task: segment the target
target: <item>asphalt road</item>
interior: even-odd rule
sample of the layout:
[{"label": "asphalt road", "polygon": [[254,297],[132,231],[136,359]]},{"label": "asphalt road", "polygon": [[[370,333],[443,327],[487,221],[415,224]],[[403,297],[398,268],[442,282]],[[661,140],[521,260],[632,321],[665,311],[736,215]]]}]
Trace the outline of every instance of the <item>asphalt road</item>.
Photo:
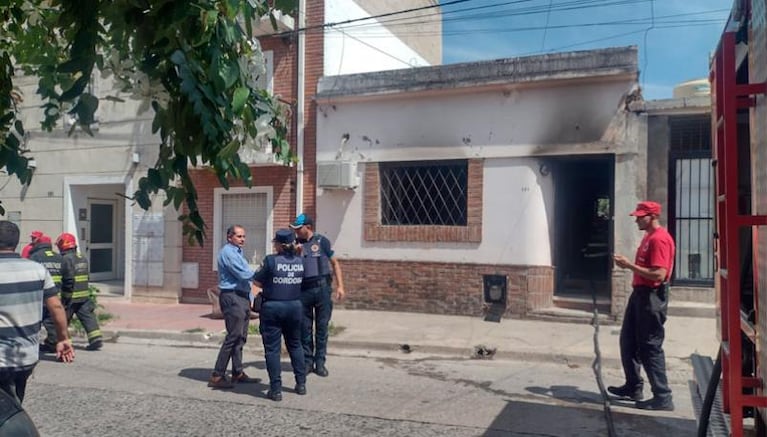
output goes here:
[{"label": "asphalt road", "polygon": [[[358,351],[329,357],[330,377],[309,376],[307,396],[292,394],[293,380],[287,359],[283,360],[284,401],[278,404],[265,398],[267,383],[244,384],[227,391],[210,389],[205,385],[216,355],[215,349],[139,343],[108,344],[101,352],[78,351],[76,362],[68,365],[47,360],[41,361],[29,385],[24,405],[44,436],[173,436],[250,435],[290,436],[303,435],[338,436],[595,436],[608,435],[603,408],[591,368],[547,363],[494,360],[476,360],[421,356],[414,354],[387,354]],[[677,410],[670,413],[648,413],[626,406],[613,404],[613,416],[618,436],[695,436],[695,424],[685,372],[670,375]],[[267,379],[262,358],[255,349],[248,349],[245,356],[248,375]],[[621,382],[619,369],[607,369],[604,376],[606,384]]]}]

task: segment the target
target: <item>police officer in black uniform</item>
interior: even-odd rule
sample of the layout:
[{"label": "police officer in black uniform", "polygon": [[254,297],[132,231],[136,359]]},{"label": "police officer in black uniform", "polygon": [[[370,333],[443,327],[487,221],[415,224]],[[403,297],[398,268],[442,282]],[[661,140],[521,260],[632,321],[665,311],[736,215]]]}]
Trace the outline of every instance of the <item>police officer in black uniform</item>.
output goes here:
[{"label": "police officer in black uniform", "polygon": [[90,350],[100,350],[103,345],[102,336],[95,312],[95,303],[90,299],[89,278],[89,267],[87,259],[78,252],[75,236],[69,233],[63,233],[56,239],[56,244],[62,257],[61,277],[62,282],[61,289],[61,299],[66,309],[67,321],[71,322],[72,317],[76,314],[86,332],[89,344],[85,349]]},{"label": "police officer in black uniform", "polygon": [[[29,252],[29,259],[37,262],[43,265],[49,272],[57,288],[60,296],[61,288],[61,272],[62,256],[53,251],[51,238],[47,235],[41,234],[36,240]],[[54,353],[57,340],[54,323],[47,310],[47,308],[43,307],[43,323],[47,332],[47,337],[40,346],[40,351]]]},{"label": "police officer in black uniform", "polygon": [[282,401],[282,388],[280,354],[282,334],[284,336],[296,381],[295,392],[300,395],[306,395],[306,376],[303,351],[301,341],[302,313],[302,305],[300,300],[301,286],[304,274],[304,267],[302,259],[296,253],[294,233],[288,229],[279,229],[273,241],[275,254],[266,256],[260,269],[254,276],[255,285],[262,288],[262,302],[260,312],[260,330],[265,352],[265,359],[270,382],[270,388],[266,396],[275,401]]},{"label": "police officer in black uniform", "polygon": [[334,254],[330,240],[326,237],[314,231],[314,223],[311,217],[306,214],[300,214],[290,226],[295,232],[298,241],[301,245],[301,253],[304,263],[304,280],[302,284],[301,299],[304,310],[303,332],[302,339],[307,373],[313,372],[322,377],[327,377],[329,373],[325,364],[330,322],[333,305],[332,296],[332,278],[336,279],[336,299],[343,299],[345,294],[343,280],[340,265]]}]

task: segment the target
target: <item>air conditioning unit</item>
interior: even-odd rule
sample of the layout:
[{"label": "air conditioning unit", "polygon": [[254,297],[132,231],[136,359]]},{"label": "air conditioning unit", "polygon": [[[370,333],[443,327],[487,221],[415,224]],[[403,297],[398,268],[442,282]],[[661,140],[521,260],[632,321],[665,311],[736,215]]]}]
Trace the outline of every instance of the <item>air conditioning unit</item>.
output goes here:
[{"label": "air conditioning unit", "polygon": [[359,178],[357,174],[357,163],[349,161],[322,161],[317,163],[318,186],[322,188],[333,189],[355,189],[359,184]]}]

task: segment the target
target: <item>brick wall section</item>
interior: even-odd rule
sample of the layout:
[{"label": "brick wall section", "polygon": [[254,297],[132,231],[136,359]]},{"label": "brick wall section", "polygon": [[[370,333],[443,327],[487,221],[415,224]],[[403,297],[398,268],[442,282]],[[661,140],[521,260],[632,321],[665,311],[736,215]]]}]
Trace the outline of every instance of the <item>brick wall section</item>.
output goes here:
[{"label": "brick wall section", "polygon": [[533,310],[551,306],[553,293],[553,271],[552,267],[440,263],[428,262],[366,260],[357,259],[353,260],[340,260],[344,274],[345,287],[348,293],[344,308],[355,309],[400,311],[477,316],[483,314],[483,275],[505,275],[507,279],[507,316],[523,317]]},{"label": "brick wall section", "polygon": [[318,80],[324,73],[324,30],[319,28],[324,22],[324,0],[315,0],[307,2],[306,17],[306,27],[315,30],[308,31],[306,35],[305,70],[305,95],[306,93],[304,124],[304,180],[303,210],[311,215],[316,217],[316,168],[317,106],[315,98]]},{"label": "brick wall section", "polygon": [[[208,226],[206,232],[208,239],[203,247],[196,245],[191,245],[185,240],[183,246],[183,254],[182,261],[198,263],[199,267],[199,289],[182,289],[181,303],[204,303],[209,302],[205,292],[208,288],[217,286],[217,273],[212,268],[214,246],[218,246],[221,242],[212,241],[212,235],[214,203],[214,188],[219,187],[218,180],[211,170],[194,170],[189,173],[198,190],[198,206],[202,217]],[[295,194],[292,182],[295,178],[295,169],[290,167],[275,166],[250,168],[254,178],[254,186],[270,186],[273,190],[273,224],[275,228],[283,227],[293,219],[294,215]],[[241,187],[242,183],[232,183],[231,187]]]},{"label": "brick wall section", "polygon": [[[318,80],[323,73],[324,53],[323,30],[313,30],[306,34],[305,71],[304,162],[304,211],[314,215],[316,211],[316,104],[314,97]],[[297,52],[297,38],[293,36],[259,39],[263,50],[272,50],[274,55],[273,75],[274,81],[273,93],[291,107],[291,125],[288,140],[295,151],[296,146]],[[254,186],[272,186],[274,195],[273,220],[275,228],[282,227],[295,217],[295,182],[297,173],[295,167],[261,166],[250,168],[254,178]],[[213,252],[209,245],[217,242],[208,241],[205,247],[192,246],[185,242],[183,249],[183,262],[198,262],[200,267],[199,289],[182,289],[181,303],[207,302],[206,289],[217,285],[217,273],[211,270]],[[213,189],[221,186],[216,178],[209,170],[193,170],[191,174],[199,195],[198,204],[205,223],[213,226]],[[306,10],[306,27],[312,28],[324,23],[324,0],[312,0]],[[210,227],[206,230],[210,238],[212,234]]]},{"label": "brick wall section", "polygon": [[[767,215],[767,97],[760,95],[756,97],[757,104],[750,114],[751,136],[753,195],[753,210],[755,214]],[[752,2],[752,14],[749,31],[749,83],[762,83],[767,82],[767,6],[764,1]],[[755,249],[758,265],[757,272],[767,272],[767,229],[761,227],[758,232],[758,245]],[[759,335],[757,344],[758,362],[760,363],[758,376],[763,380],[767,380],[767,345],[767,336]],[[758,304],[762,316],[767,306],[767,274],[759,273],[758,278]],[[758,332],[763,333],[767,332],[767,317],[760,316],[757,321],[758,325]],[[767,409],[761,408],[760,413],[762,418],[767,417]]]},{"label": "brick wall section", "polygon": [[467,226],[385,226],[380,224],[380,176],[378,163],[366,163],[364,171],[364,240],[369,241],[407,241],[430,242],[482,242],[483,182],[483,159],[470,159],[468,163],[467,212]]}]

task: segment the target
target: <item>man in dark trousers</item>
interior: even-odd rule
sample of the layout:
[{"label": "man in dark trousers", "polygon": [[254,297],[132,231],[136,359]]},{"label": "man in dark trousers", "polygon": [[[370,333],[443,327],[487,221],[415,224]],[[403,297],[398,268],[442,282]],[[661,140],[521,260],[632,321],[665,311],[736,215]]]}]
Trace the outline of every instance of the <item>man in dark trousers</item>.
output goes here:
[{"label": "man in dark trousers", "polygon": [[[636,217],[636,222],[639,229],[645,232],[633,263],[626,256],[614,255],[614,262],[619,267],[633,271],[633,291],[627,304],[620,335],[620,349],[625,378],[625,385],[607,387],[610,393],[621,398],[626,398],[636,401],[636,406],[641,409],[673,411],[674,407],[671,390],[668,385],[664,352],[662,346],[665,336],[664,324],[667,317],[669,290],[668,283],[672,273],[675,254],[675,243],[665,228],[660,225],[661,206],[657,202],[644,201],[639,203],[631,215]],[[653,397],[643,402],[643,381],[639,371],[642,364],[652,389]]]},{"label": "man in dark trousers", "polygon": [[300,214],[290,226],[296,234],[297,240],[301,247],[301,254],[304,265],[304,278],[302,284],[301,299],[304,310],[304,320],[302,341],[305,355],[307,373],[314,371],[319,376],[326,377],[329,373],[325,364],[328,338],[328,328],[332,313],[332,280],[334,275],[336,282],[336,299],[341,300],[345,294],[343,279],[340,265],[337,259],[333,257],[334,253],[330,240],[326,237],[314,232],[314,223],[311,217],[306,214]]},{"label": "man in dark trousers", "polygon": [[[51,238],[48,235],[42,234],[37,239],[29,253],[29,259],[42,264],[49,272],[56,286],[58,295],[60,296],[61,288],[61,273],[62,257],[60,254],[53,251]],[[44,352],[55,352],[56,335],[53,321],[45,307],[43,313],[43,323],[47,332],[47,337],[40,346],[40,350]]]},{"label": "man in dark trousers", "polygon": [[90,299],[89,276],[89,267],[87,259],[77,251],[77,244],[75,236],[70,233],[61,233],[55,242],[62,257],[61,272],[61,298],[66,309],[67,323],[71,322],[72,317],[76,315],[86,332],[88,343],[87,350],[95,351],[101,349],[103,345],[102,336],[95,311],[95,303]]},{"label": "man in dark trousers", "polygon": [[43,304],[47,307],[54,321],[57,336],[56,355],[61,361],[70,362],[74,360],[74,351],[67,335],[65,312],[56,293],[56,288],[48,271],[38,263],[21,258],[15,251],[19,241],[19,228],[11,221],[0,221],[0,389],[6,392],[16,403],[21,404],[24,398],[27,381],[38,361],[38,334],[41,322]]},{"label": "man in dark trousers", "polygon": [[[227,334],[218,354],[214,369],[207,385],[212,388],[223,389],[233,388],[235,383],[255,383],[261,381],[256,378],[250,378],[243,370],[242,352],[247,339],[250,316],[250,298],[252,290],[252,282],[255,272],[251,269],[243,255],[242,251],[246,238],[246,233],[244,227],[234,224],[227,229],[227,242],[219,252],[217,263],[220,295],[219,300],[225,323]],[[232,363],[232,374],[231,381],[227,380],[225,376],[230,359]]]}]

